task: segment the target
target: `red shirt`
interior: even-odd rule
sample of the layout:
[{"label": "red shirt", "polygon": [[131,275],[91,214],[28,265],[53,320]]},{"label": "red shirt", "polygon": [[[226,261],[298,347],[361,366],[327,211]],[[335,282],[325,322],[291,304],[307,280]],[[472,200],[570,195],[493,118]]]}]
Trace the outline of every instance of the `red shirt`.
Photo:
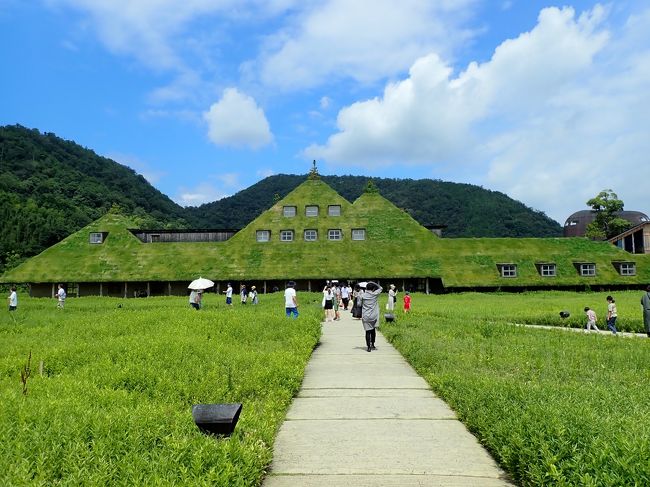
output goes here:
[{"label": "red shirt", "polygon": [[410,295],[405,295],[403,299],[404,301],[404,309],[410,309],[411,302],[411,298]]}]

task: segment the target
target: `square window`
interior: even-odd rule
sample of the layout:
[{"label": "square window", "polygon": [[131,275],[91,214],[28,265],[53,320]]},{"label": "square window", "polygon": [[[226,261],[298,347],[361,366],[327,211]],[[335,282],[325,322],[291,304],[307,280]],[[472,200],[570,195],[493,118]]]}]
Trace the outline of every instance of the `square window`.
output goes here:
[{"label": "square window", "polygon": [[632,276],[636,275],[636,270],[635,263],[621,263],[619,269],[619,271],[620,275],[625,276]]},{"label": "square window", "polygon": [[314,229],[304,230],[304,240],[307,241],[316,241],[317,239],[317,230]]},{"label": "square window", "polygon": [[283,209],[283,216],[286,217],[295,217],[297,212],[297,210],[296,206],[284,206]]},{"label": "square window", "polygon": [[280,233],[280,240],[286,242],[295,240],[294,239],[294,234],[293,230],[282,230]]},{"label": "square window", "polygon": [[334,240],[339,241],[337,240],[342,240],[342,231],[339,229],[329,229],[328,232],[328,240]]},{"label": "square window", "polygon": [[544,277],[555,277],[556,275],[556,264],[541,264],[539,268],[540,275]]},{"label": "square window", "polygon": [[517,269],[516,265],[512,264],[502,264],[500,269],[501,271],[501,277],[508,278],[512,278],[517,277]]},{"label": "square window", "polygon": [[583,276],[587,277],[591,277],[596,275],[596,265],[592,263],[585,263],[580,265],[580,275]]},{"label": "square window", "polygon": [[365,229],[352,229],[352,240],[359,241],[361,240],[365,240]]},{"label": "square window", "polygon": [[341,214],[341,205],[329,205],[328,208],[328,216],[340,216]]},{"label": "square window", "polygon": [[269,242],[270,240],[270,230],[257,230],[256,233],[256,241],[259,242]]},{"label": "square window", "polygon": [[103,242],[103,237],[104,239],[103,233],[99,232],[91,232],[89,238],[89,242],[92,244],[102,244]]},{"label": "square window", "polygon": [[308,217],[317,217],[318,213],[319,207],[314,205],[310,205],[305,207],[305,215]]}]

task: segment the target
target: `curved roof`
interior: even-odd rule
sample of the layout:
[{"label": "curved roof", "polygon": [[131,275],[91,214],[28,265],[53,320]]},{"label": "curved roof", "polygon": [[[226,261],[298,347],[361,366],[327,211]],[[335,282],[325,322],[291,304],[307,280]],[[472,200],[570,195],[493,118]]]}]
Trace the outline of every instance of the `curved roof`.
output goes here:
[{"label": "curved roof", "polygon": [[[586,233],[587,226],[594,221],[596,213],[595,210],[581,210],[574,213],[567,218],[564,224],[564,237],[583,237]],[[638,211],[627,211],[623,211],[617,212],[617,216],[628,221],[633,225],[637,225],[644,222],[650,221],[650,217],[643,213]]]}]

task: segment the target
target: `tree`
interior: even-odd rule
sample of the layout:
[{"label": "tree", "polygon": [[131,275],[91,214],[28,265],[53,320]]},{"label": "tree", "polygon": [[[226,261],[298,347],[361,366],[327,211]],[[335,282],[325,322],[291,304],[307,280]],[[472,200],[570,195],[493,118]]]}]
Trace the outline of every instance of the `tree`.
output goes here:
[{"label": "tree", "polygon": [[617,194],[610,189],[602,190],[596,197],[589,199],[586,204],[592,208],[596,213],[594,221],[587,226],[586,233],[587,237],[593,239],[605,239],[610,238],[626,230],[631,225],[628,221],[618,216],[624,207],[624,202],[618,198]]}]

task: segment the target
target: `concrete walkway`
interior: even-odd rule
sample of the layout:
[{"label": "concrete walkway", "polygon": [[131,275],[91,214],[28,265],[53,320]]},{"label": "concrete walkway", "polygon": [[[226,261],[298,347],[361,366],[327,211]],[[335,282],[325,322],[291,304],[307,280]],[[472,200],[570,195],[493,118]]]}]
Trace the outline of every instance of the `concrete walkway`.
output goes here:
[{"label": "concrete walkway", "polygon": [[398,352],[378,332],[375,352],[367,353],[361,322],[352,319],[349,312],[341,311],[342,321],[324,323],[321,340],[308,365],[301,390],[293,402],[276,440],[272,465],[263,485],[267,487],[306,486],[350,487],[391,486],[466,486],[487,487],[511,485],[490,456],[458,420],[446,404],[434,395],[424,380],[412,369]]}]

